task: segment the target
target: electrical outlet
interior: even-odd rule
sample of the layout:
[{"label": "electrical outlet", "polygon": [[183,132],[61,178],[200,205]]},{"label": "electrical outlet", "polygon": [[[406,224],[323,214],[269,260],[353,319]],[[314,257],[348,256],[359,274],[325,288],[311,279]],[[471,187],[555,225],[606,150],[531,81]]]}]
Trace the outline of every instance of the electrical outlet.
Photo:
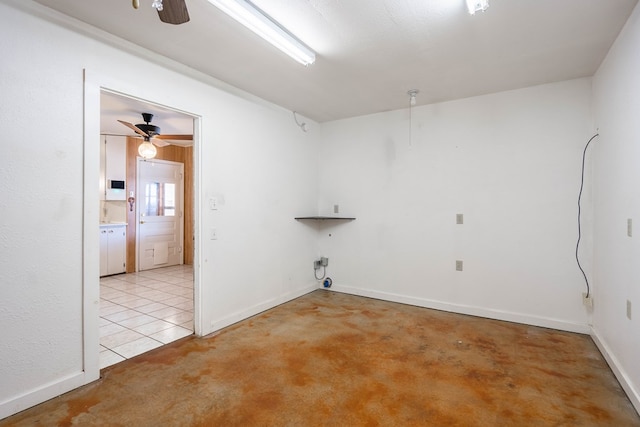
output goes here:
[{"label": "electrical outlet", "polygon": [[328,265],[328,258],[324,257],[321,257],[320,262],[320,263],[322,266],[327,267]]},{"label": "electrical outlet", "polygon": [[631,320],[632,318],[632,304],[630,300],[627,300],[626,303],[626,314],[628,319]]},{"label": "electrical outlet", "polygon": [[587,292],[583,292],[582,297],[583,295],[583,305],[590,308],[593,307],[593,297],[591,293],[587,296]]},{"label": "electrical outlet", "polygon": [[461,260],[456,260],[456,271],[463,271],[463,261]]},{"label": "electrical outlet", "polygon": [[314,260],[314,269],[316,270],[320,269],[321,265],[321,261],[320,260],[316,260],[315,262]]},{"label": "electrical outlet", "polygon": [[456,214],[456,224],[463,224],[464,222],[464,215],[462,214]]}]

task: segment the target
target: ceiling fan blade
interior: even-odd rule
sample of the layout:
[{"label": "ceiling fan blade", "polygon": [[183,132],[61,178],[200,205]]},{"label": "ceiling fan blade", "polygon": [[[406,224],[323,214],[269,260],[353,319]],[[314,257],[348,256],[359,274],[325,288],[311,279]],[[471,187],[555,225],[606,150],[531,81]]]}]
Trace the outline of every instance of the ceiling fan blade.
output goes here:
[{"label": "ceiling fan blade", "polygon": [[149,137],[149,135],[143,131],[141,130],[136,126],[128,122],[120,120],[116,120],[119,122],[133,130],[135,132],[142,136],[147,137]]},{"label": "ceiling fan blade", "polygon": [[170,143],[163,141],[163,140],[156,137],[155,137],[151,139],[151,142],[158,147],[164,147],[170,145]]},{"label": "ceiling fan blade", "polygon": [[156,135],[155,138],[159,139],[168,140],[187,141],[189,141],[193,140],[193,135],[181,134],[164,134],[160,135]]},{"label": "ceiling fan blade", "polygon": [[190,20],[186,5],[185,0],[163,0],[163,10],[158,12],[159,17],[162,22],[168,23],[176,25],[182,24],[187,22]]}]

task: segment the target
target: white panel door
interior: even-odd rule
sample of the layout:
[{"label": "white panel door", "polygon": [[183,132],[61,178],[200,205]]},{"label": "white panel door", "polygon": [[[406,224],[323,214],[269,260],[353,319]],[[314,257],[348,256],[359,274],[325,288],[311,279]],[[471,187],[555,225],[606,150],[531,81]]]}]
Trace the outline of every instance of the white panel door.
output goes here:
[{"label": "white panel door", "polygon": [[183,175],[184,165],[180,163],[160,160],[146,160],[139,158],[137,165],[137,187],[138,201],[137,205],[138,227],[137,239],[138,257],[138,271],[180,264],[183,264],[183,198],[184,186]]}]

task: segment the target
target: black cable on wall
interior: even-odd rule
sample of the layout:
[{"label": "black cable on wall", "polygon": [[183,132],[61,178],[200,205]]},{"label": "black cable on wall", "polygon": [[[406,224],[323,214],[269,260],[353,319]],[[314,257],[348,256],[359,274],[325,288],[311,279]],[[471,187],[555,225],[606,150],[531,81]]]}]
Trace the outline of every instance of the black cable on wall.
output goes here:
[{"label": "black cable on wall", "polygon": [[590,295],[590,287],[588,279],[586,274],[580,262],[579,255],[579,249],[581,238],[581,198],[583,190],[584,184],[585,161],[586,155],[587,150],[590,144],[600,134],[596,133],[588,141],[584,149],[582,159],[581,178],[580,189],[578,197],[578,237],[576,245],[576,249],[575,254],[577,263],[580,270],[581,271],[585,281],[587,290],[586,295],[587,299]]}]

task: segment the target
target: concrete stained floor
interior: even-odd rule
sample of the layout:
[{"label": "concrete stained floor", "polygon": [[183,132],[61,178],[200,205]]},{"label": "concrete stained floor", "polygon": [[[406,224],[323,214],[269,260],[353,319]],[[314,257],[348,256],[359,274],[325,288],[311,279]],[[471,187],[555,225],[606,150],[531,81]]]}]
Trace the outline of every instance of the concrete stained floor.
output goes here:
[{"label": "concrete stained floor", "polygon": [[361,425],[508,426],[640,426],[640,419],[593,342],[588,336],[437,311],[319,290],[204,338],[188,338],[108,368],[100,380],[4,420],[0,425],[155,426],[357,426]]}]

